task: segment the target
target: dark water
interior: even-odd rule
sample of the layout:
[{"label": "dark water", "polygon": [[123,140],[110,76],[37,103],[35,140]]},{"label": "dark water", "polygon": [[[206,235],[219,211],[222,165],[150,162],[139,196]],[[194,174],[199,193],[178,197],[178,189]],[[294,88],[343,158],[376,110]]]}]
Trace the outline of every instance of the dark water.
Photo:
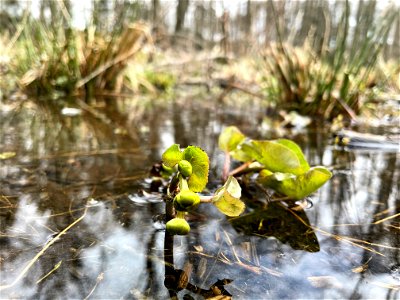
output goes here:
[{"label": "dark water", "polygon": [[163,151],[173,143],[199,145],[207,151],[211,160],[209,193],[217,187],[224,157],[217,147],[217,138],[223,126],[236,125],[253,138],[269,138],[274,135],[260,127],[265,111],[256,105],[230,107],[211,104],[206,100],[188,99],[184,107],[180,103],[152,105],[145,101],[137,103],[133,106],[118,105],[129,114],[118,114],[117,110],[101,115],[86,112],[74,117],[62,115],[60,109],[46,107],[26,101],[23,105],[3,105],[0,111],[1,133],[1,152],[15,152],[16,156],[0,161],[0,227],[0,298],[55,299],[165,299],[177,293],[179,298],[197,298],[231,294],[235,299],[319,299],[323,298],[348,299],[400,299],[400,210],[399,191],[400,161],[398,153],[377,151],[344,151],[333,147],[329,138],[320,128],[286,136],[292,138],[302,146],[311,165],[322,164],[333,168],[334,178],[310,199],[314,206],[291,211],[278,203],[267,205],[263,196],[249,189],[246,197],[251,199],[245,217],[229,220],[210,205],[202,204],[197,212],[190,216],[191,233],[184,237],[166,237],[162,224],[164,205],[159,194],[149,192],[151,180],[148,172],[153,163],[159,161]]}]

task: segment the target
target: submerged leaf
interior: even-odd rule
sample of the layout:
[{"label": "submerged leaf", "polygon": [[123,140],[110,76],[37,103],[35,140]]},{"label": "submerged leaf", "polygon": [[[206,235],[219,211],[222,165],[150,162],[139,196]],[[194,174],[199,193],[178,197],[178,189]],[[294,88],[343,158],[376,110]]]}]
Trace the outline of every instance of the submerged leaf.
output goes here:
[{"label": "submerged leaf", "polygon": [[209,163],[208,155],[201,148],[194,146],[189,146],[182,152],[182,158],[188,161],[192,166],[192,173],[188,180],[188,185],[190,189],[195,192],[201,192],[205,188],[208,181]]},{"label": "submerged leaf", "polygon": [[174,167],[178,162],[182,160],[183,155],[178,144],[174,144],[165,151],[162,156],[163,163],[168,167]]},{"label": "submerged leaf", "polygon": [[332,177],[332,173],[324,167],[315,167],[310,169],[307,173],[297,176],[292,174],[284,173],[279,173],[267,174],[264,172],[260,173],[260,176],[258,180],[262,185],[272,188],[279,193],[287,196],[294,199],[301,199],[309,195],[314,192],[330,179]]},{"label": "submerged leaf", "polygon": [[240,143],[246,138],[243,134],[237,127],[233,126],[230,126],[225,128],[222,132],[219,137],[218,144],[220,149],[226,152],[229,152],[235,150]]},{"label": "submerged leaf", "polygon": [[241,194],[241,188],[239,184],[235,178],[230,175],[224,186],[217,190],[213,199],[213,204],[223,213],[228,216],[238,216],[243,212],[245,208],[245,204],[240,200]]}]

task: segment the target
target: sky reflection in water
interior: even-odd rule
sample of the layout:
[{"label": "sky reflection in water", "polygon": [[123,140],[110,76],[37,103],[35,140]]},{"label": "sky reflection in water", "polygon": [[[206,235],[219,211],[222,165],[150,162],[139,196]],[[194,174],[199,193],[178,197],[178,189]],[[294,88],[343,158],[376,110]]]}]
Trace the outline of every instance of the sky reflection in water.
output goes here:
[{"label": "sky reflection in water", "polygon": [[[156,194],[148,197],[142,192],[149,189],[148,170],[170,143],[195,144],[204,147],[211,157],[211,178],[215,181],[222,168],[222,156],[217,148],[217,137],[222,127],[235,124],[255,139],[263,135],[258,126],[261,110],[254,106],[252,111],[197,106],[193,104],[177,116],[172,108],[155,108],[146,112],[138,123],[128,124],[135,132],[129,131],[127,136],[121,136],[89,117],[81,116],[71,118],[49,119],[38,108],[26,107],[18,116],[2,113],[2,136],[5,151],[17,151],[16,157],[2,161],[0,168],[1,191],[1,261],[0,292],[1,298],[59,299],[88,297],[94,299],[168,298],[169,294],[164,284],[164,232],[159,224],[164,206]],[[175,269],[191,269],[189,283],[206,290],[219,279],[234,280],[224,288],[239,299],[313,298],[380,298],[397,299],[400,286],[399,217],[381,221],[386,218],[398,214],[400,209],[398,190],[399,174],[399,154],[387,152],[347,152],[333,149],[324,133],[306,132],[293,138],[304,148],[310,162],[335,167],[333,179],[312,197],[313,207],[299,213],[308,223],[300,233],[296,217],[280,222],[279,217],[265,225],[265,231],[248,231],[242,226],[234,226],[214,208],[204,205],[190,219],[192,230],[188,236],[174,238]],[[87,206],[86,215],[55,242],[18,281],[14,282],[44,246],[83,214]],[[313,252],[301,234],[315,235]],[[252,207],[247,212],[258,212],[262,209]],[[268,225],[278,229],[272,235]],[[178,295],[182,297],[188,290],[182,290]],[[214,189],[216,183],[210,182],[210,189]],[[316,147],[316,140],[323,141]]]}]

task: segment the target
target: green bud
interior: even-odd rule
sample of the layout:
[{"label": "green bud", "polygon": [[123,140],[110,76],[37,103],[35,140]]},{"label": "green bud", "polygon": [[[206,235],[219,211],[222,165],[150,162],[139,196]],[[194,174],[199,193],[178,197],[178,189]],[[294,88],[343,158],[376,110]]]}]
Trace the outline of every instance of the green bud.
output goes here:
[{"label": "green bud", "polygon": [[200,203],[200,199],[199,195],[189,190],[182,190],[174,199],[174,205],[177,210],[182,211],[186,211],[191,209],[195,207]]},{"label": "green bud", "polygon": [[174,235],[185,235],[189,233],[190,229],[190,227],[188,223],[185,219],[177,218],[173,218],[175,219],[172,219],[166,223],[166,229],[169,234]]},{"label": "green bud", "polygon": [[178,164],[178,169],[181,174],[185,177],[187,177],[191,176],[192,172],[192,166],[190,162],[186,160],[181,160]]}]

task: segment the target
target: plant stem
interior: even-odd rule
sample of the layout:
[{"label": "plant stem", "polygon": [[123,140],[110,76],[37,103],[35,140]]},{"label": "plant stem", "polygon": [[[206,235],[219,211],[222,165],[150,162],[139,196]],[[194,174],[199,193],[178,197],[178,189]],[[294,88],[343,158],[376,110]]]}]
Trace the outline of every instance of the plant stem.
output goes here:
[{"label": "plant stem", "polygon": [[175,210],[173,204],[173,198],[169,197],[166,197],[166,203],[165,207],[166,221],[167,222],[175,217]]},{"label": "plant stem", "polygon": [[233,170],[229,173],[230,176],[234,176],[243,171],[251,164],[251,162],[247,162],[243,164],[237,168]]},{"label": "plant stem", "polygon": [[212,202],[212,200],[214,196],[200,196],[200,199],[201,203],[208,203]]},{"label": "plant stem", "polygon": [[186,179],[185,180],[181,174],[177,175],[179,176],[179,187],[180,191],[187,190],[189,190],[188,183]]},{"label": "plant stem", "polygon": [[177,211],[176,216],[178,218],[184,219],[185,217],[185,212],[183,211]]},{"label": "plant stem", "polygon": [[230,155],[228,151],[226,151],[225,154],[224,166],[223,167],[222,180],[225,181],[227,180],[229,174],[230,164]]},{"label": "plant stem", "polygon": [[174,265],[173,246],[174,238],[173,240],[173,235],[170,235],[166,230],[164,240],[164,263],[165,273],[164,284],[168,290],[169,294],[171,298],[172,299],[176,298],[176,292],[175,290],[176,282]]}]

